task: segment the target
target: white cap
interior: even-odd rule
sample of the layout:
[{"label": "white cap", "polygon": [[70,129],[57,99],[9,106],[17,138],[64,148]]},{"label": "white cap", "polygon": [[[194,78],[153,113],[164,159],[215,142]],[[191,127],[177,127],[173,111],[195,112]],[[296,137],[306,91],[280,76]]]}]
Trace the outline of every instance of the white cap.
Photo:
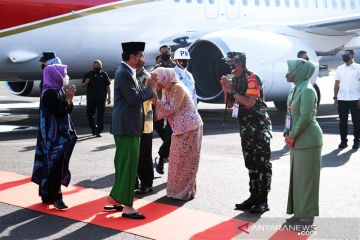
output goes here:
[{"label": "white cap", "polygon": [[176,50],[174,54],[174,60],[179,59],[190,59],[190,55],[187,49],[183,48],[180,48]]}]

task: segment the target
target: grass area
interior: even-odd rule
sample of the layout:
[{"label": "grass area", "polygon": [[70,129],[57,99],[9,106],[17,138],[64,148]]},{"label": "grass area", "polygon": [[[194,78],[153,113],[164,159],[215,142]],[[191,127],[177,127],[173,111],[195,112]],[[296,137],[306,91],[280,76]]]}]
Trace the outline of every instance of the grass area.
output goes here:
[{"label": "grass area", "polygon": [[3,89],[4,88],[3,81],[0,81],[0,89]]}]

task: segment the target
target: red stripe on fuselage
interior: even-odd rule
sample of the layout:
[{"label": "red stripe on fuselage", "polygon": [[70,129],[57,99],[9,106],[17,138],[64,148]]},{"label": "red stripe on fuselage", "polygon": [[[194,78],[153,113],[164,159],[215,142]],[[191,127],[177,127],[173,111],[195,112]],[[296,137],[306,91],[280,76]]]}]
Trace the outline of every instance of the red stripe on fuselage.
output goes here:
[{"label": "red stripe on fuselage", "polygon": [[36,21],[43,20],[48,18],[57,16],[75,11],[81,10],[103,4],[114,2],[118,2],[118,0],[65,0],[15,0],[17,1],[9,0],[0,0],[0,7],[2,14],[1,13],[0,30],[1,30]]}]

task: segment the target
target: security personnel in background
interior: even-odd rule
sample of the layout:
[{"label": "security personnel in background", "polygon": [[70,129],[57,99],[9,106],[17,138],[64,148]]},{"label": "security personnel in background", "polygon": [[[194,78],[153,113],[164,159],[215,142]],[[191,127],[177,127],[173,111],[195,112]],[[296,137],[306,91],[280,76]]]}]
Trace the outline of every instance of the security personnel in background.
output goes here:
[{"label": "security personnel in background", "polygon": [[183,48],[180,48],[176,50],[174,54],[174,58],[176,65],[174,69],[176,73],[178,79],[186,86],[190,93],[193,102],[196,107],[197,107],[197,98],[195,86],[195,82],[193,76],[187,69],[188,63],[189,65],[190,55],[187,49]]},{"label": "security personnel in background", "polygon": [[309,57],[307,52],[303,50],[301,50],[297,53],[297,57],[300,58],[304,59],[308,61],[309,61]]},{"label": "security personnel in background", "polygon": [[[159,158],[155,157],[155,167],[156,171],[160,174],[164,174],[164,164],[168,159],[170,150],[172,130],[169,124],[163,118],[158,120],[154,121],[154,128],[162,140],[163,142],[158,151]],[[171,58],[171,49],[169,45],[164,45],[159,48],[160,54],[161,63],[154,66],[154,69],[161,67],[170,68],[174,68],[176,65]],[[161,92],[157,92],[159,98],[161,98]],[[156,111],[155,107],[153,111]]]},{"label": "security personnel in background", "polygon": [[[111,103],[110,80],[108,74],[102,70],[102,62],[99,60],[94,60],[93,65],[93,70],[86,73],[83,79],[83,85],[87,91],[87,116],[90,127],[92,130],[92,134],[97,137],[101,137],[101,132],[103,131],[105,108],[105,101],[109,104]],[[97,122],[95,125],[95,112],[97,112]],[[107,94],[107,99],[105,98]]]},{"label": "security personnel in background", "polygon": [[253,213],[262,213],[268,210],[267,198],[271,183],[272,171],[270,143],[271,135],[271,121],[266,111],[267,107],[264,101],[262,83],[259,77],[254,73],[249,71],[246,67],[246,57],[245,53],[237,52],[228,52],[225,60],[232,68],[231,77],[223,76],[220,81],[223,88],[227,106],[232,106],[233,110],[233,117],[239,118],[240,132],[243,155],[245,160],[245,164],[249,172],[250,182],[250,197],[240,204],[236,204],[235,208],[239,210],[249,210]]},{"label": "security personnel in background", "polygon": [[175,66],[175,64],[171,57],[172,53],[171,51],[171,47],[167,45],[164,45],[159,48],[160,56],[160,64],[155,65],[154,69],[158,68],[159,67],[163,67],[174,68]]}]

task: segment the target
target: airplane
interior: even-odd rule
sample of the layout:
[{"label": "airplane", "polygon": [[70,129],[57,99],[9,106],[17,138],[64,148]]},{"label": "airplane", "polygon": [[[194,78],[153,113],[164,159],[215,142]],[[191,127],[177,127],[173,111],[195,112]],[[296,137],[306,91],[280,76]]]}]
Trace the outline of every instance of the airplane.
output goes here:
[{"label": "airplane", "polygon": [[[43,51],[54,51],[69,68],[69,74],[73,83],[78,86],[78,94],[85,94],[80,86],[83,75],[91,69],[91,64],[94,59],[101,59],[105,70],[112,76],[121,61],[121,42],[134,41],[146,41],[145,62],[149,65],[153,65],[160,45],[168,44],[174,50],[182,46],[188,48],[191,56],[189,68],[194,77],[199,101],[211,102],[223,102],[223,93],[218,79],[228,70],[222,59],[230,51],[246,52],[248,69],[257,73],[263,81],[266,101],[274,101],[275,107],[280,110],[286,110],[286,99],[291,86],[285,79],[287,68],[286,60],[296,58],[298,50],[306,50],[311,60],[319,67],[318,56],[334,55],[344,48],[360,48],[360,0],[137,0],[125,0],[121,1],[109,0],[20,0],[14,1],[0,0],[1,18],[0,25],[0,80],[4,81],[6,89],[15,95],[26,96],[39,96],[39,84],[42,74],[38,61]],[[316,84],[319,72],[318,68],[311,79],[320,97],[320,91]]]}]

